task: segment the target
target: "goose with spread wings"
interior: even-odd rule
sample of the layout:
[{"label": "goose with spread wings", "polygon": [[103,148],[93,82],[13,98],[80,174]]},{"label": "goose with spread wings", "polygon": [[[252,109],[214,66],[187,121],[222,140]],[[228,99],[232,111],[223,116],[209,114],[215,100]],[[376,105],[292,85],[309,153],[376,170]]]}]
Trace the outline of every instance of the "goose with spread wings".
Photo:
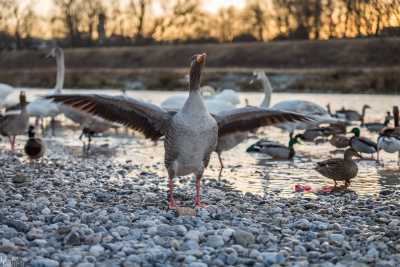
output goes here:
[{"label": "goose with spread wings", "polygon": [[254,107],[247,107],[224,112],[217,115],[210,115],[199,91],[201,74],[206,58],[206,54],[193,55],[191,61],[190,72],[189,95],[184,105],[179,111],[169,112],[155,105],[147,103],[125,96],[85,95],[56,95],[47,97],[68,106],[103,118],[111,121],[123,124],[135,130],[143,133],[146,138],[156,140],[165,135],[164,145],[165,149],[165,164],[169,178],[169,187],[168,202],[169,208],[176,208],[176,203],[173,194],[173,177],[194,174],[196,179],[195,207],[204,207],[200,199],[200,181],[209,162],[211,153],[216,149],[219,137],[236,132],[247,131],[260,127],[284,122],[307,121],[307,117],[299,114],[270,109],[265,109]]}]

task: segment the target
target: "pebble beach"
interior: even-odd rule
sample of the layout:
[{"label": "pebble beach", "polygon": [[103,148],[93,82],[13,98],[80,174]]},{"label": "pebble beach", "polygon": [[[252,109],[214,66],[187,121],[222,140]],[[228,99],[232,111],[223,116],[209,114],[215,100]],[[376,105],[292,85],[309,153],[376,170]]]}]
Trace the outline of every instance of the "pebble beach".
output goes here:
[{"label": "pebble beach", "polygon": [[221,184],[214,179],[204,179],[203,198],[209,208],[193,210],[194,182],[190,177],[177,179],[176,198],[182,208],[177,211],[167,209],[166,179],[149,170],[164,169],[163,165],[144,166],[133,161],[115,162],[109,156],[102,154],[84,158],[61,145],[50,141],[47,156],[41,163],[29,164],[23,155],[9,153],[5,142],[1,142],[0,170],[0,258],[21,258],[26,266],[38,267],[75,266],[81,267],[110,266],[188,266],[192,267],[215,266],[400,266],[400,190],[382,189],[379,194],[359,195],[352,191],[335,192],[331,194],[313,195],[294,193],[292,197],[283,197],[273,191],[263,194],[243,193],[230,185],[228,173]]}]

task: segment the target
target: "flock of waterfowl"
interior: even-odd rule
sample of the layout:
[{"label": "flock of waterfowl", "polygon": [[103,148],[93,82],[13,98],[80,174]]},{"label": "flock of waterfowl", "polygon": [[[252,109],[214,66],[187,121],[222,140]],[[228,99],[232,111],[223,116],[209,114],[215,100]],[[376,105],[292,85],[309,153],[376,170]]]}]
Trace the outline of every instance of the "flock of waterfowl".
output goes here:
[{"label": "flock of waterfowl", "polygon": [[[264,72],[258,71],[254,73],[255,78],[261,81],[264,88],[265,96],[259,107],[254,106],[238,107],[239,101],[238,93],[232,90],[225,90],[216,95],[210,87],[200,86],[201,76],[206,60],[206,54],[195,55],[191,58],[189,80],[189,96],[174,96],[167,99],[159,106],[129,97],[124,94],[116,96],[89,94],[63,94],[64,71],[64,55],[61,48],[54,48],[49,55],[57,60],[57,78],[56,87],[46,96],[29,103],[24,92],[20,92],[20,103],[10,107],[5,104],[6,97],[16,90],[7,85],[0,84],[0,108],[5,110],[0,117],[0,134],[8,138],[13,152],[15,148],[16,136],[28,133],[29,137],[24,149],[30,160],[40,159],[45,153],[45,143],[35,135],[35,127],[29,125],[29,117],[36,118],[36,125],[44,125],[44,120],[49,118],[52,126],[55,116],[62,114],[67,118],[79,125],[82,131],[81,137],[86,136],[90,139],[94,134],[103,132],[117,125],[123,125],[141,133],[146,137],[154,141],[164,138],[165,164],[169,178],[169,208],[176,208],[173,192],[174,186],[173,177],[194,174],[196,178],[196,186],[195,207],[203,207],[200,197],[200,181],[209,162],[211,153],[216,152],[223,169],[222,152],[229,150],[248,138],[249,133],[265,126],[276,126],[289,133],[289,146],[263,139],[250,146],[246,151],[269,154],[273,159],[291,159],[295,154],[294,146],[302,141],[307,142],[321,142],[329,138],[329,143],[339,149],[345,149],[343,158],[330,159],[317,163],[316,170],[324,176],[333,179],[336,187],[336,181],[344,181],[346,187],[350,185],[350,180],[356,176],[358,171],[357,164],[351,159],[355,156],[362,158],[361,154],[373,155],[383,150],[389,153],[399,152],[400,161],[400,140],[399,111],[397,107],[393,108],[394,127],[388,127],[391,119],[390,112],[386,116],[383,123],[366,123],[364,119],[368,105],[364,106],[361,114],[353,110],[341,109],[332,114],[329,104],[326,109],[315,103],[301,100],[292,100],[282,101],[269,108],[273,89],[269,80]],[[377,143],[360,135],[360,127],[372,131],[379,132]],[[348,125],[355,125],[356,121],[361,123],[353,128],[351,138],[346,137]],[[301,134],[294,134],[301,129]]]}]

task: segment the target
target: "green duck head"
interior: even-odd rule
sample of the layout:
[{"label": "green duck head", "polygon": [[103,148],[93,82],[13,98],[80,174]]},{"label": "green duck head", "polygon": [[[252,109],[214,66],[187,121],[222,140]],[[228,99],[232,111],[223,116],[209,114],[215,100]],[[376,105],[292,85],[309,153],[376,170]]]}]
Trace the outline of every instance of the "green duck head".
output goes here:
[{"label": "green duck head", "polygon": [[247,148],[246,152],[250,153],[255,152],[260,152],[260,145],[259,147],[256,143]]},{"label": "green duck head", "polygon": [[299,134],[294,137],[291,136],[289,141],[288,148],[291,149],[293,148],[295,144],[300,144],[301,142],[300,143],[299,138],[301,138],[301,134]]},{"label": "green duck head", "polygon": [[351,131],[351,133],[353,133],[356,137],[360,137],[360,129],[358,127],[354,127]]}]

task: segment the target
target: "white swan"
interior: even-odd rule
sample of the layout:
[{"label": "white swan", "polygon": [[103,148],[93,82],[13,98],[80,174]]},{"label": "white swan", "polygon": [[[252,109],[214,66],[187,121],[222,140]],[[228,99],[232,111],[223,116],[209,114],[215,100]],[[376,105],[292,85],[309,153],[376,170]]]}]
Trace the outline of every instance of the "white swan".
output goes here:
[{"label": "white swan", "polygon": [[[292,133],[297,129],[307,129],[318,126],[319,124],[326,123],[336,123],[341,120],[334,118],[321,106],[315,103],[309,101],[301,100],[286,100],[277,103],[271,108],[282,110],[294,112],[306,115],[313,119],[315,123],[289,123],[281,124],[277,127],[281,128],[291,133]],[[265,73],[261,71],[254,72],[256,78],[262,82],[264,90],[265,95],[263,100],[260,106],[265,108],[269,108],[272,93],[273,89],[269,80]]]},{"label": "white swan", "polygon": [[[32,102],[27,106],[27,111],[29,115],[36,118],[36,124],[41,120],[41,127],[43,127],[43,119],[51,116],[51,121],[53,126],[54,118],[61,113],[59,105],[55,103],[48,99],[40,98]],[[56,85],[54,89],[50,91],[47,95],[61,94],[63,89],[65,71],[64,58],[64,54],[61,48],[57,47],[52,49],[48,56],[49,57],[56,58],[57,68]]]},{"label": "white swan", "polygon": [[10,94],[14,92],[14,88],[12,86],[2,83],[0,83],[0,108],[2,108],[6,101],[6,99]]},{"label": "white swan", "polygon": [[[200,90],[202,95],[205,99],[205,103],[210,113],[216,114],[218,112],[235,108],[240,102],[239,95],[234,90],[228,89],[224,89],[221,93],[216,94],[214,89],[210,86],[204,86],[200,88]],[[161,107],[168,110],[178,110],[182,108],[188,96],[182,95],[177,96],[172,96],[168,98],[161,103]]]}]

